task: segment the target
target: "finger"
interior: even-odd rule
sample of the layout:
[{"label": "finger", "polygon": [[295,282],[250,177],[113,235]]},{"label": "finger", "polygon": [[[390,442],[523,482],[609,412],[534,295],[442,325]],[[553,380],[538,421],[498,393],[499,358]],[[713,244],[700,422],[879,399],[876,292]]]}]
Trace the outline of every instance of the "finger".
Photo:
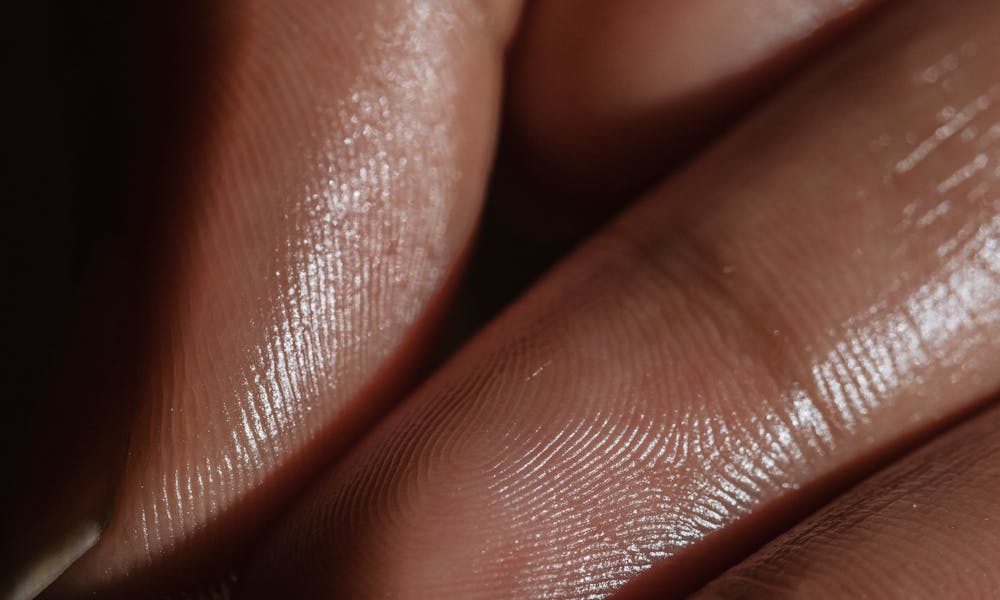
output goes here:
[{"label": "finger", "polygon": [[900,461],[758,552],[701,591],[698,598],[991,598],[1000,587],[1000,523],[996,517],[1000,502],[1000,410],[993,409]]},{"label": "finger", "polygon": [[212,11],[222,58],[212,83],[214,118],[207,132],[189,218],[179,223],[169,251],[176,258],[165,334],[154,342],[161,352],[149,367],[113,514],[100,542],[56,584],[51,595],[149,596],[167,584],[181,585],[227,563],[312,470],[370,420],[421,354],[426,334],[473,229],[492,151],[502,49],[516,16],[514,2],[293,1],[280,4],[249,0]]},{"label": "finger", "polygon": [[691,590],[800,511],[905,437],[918,435],[992,392],[1000,382],[1000,259],[998,255],[997,151],[1000,92],[994,69],[1000,54],[1000,10],[992,0],[967,0],[962,6],[925,0],[899,4],[856,40],[828,57],[728,137],[577,253],[477,338],[361,444],[304,499],[246,569],[236,597],[319,596],[360,598],[605,597],[643,573],[672,595]]},{"label": "finger", "polygon": [[509,97],[512,126],[518,149],[529,153],[544,178],[570,194],[577,204],[582,196],[596,203],[620,198],[622,193],[638,191],[686,154],[696,144],[776,82],[878,2],[867,0],[771,0],[749,3],[722,0],[674,2],[638,0],[610,3],[594,1],[568,3],[557,0],[545,0],[531,4],[512,56]]}]

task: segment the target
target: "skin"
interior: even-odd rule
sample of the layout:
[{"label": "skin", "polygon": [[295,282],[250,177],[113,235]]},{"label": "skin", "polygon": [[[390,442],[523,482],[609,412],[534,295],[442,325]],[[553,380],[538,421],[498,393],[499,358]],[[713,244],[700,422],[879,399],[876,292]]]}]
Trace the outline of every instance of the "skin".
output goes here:
[{"label": "skin", "polygon": [[701,591],[696,598],[947,598],[995,598],[1000,590],[1000,578],[995,566],[1000,558],[1000,526],[996,517],[996,500],[1000,487],[1000,411],[994,408],[885,470],[798,527],[774,541]]},{"label": "skin", "polygon": [[[961,11],[927,0],[891,7],[832,52],[576,252],[475,338],[339,461],[340,455],[404,389],[430,344],[474,229],[495,140],[505,51],[521,11],[515,2],[294,2],[275,12],[268,3],[249,0],[226,13],[225,55],[208,104],[216,116],[205,137],[187,214],[178,219],[168,312],[128,439],[128,456],[100,542],[47,591],[46,597],[136,597],[190,589],[239,563],[233,597],[585,597],[675,595],[694,589],[908,442],[937,430],[997,389],[999,290],[995,191],[1000,91],[994,78],[1000,13],[989,0],[966,0]],[[774,1],[737,20],[720,1],[666,7],[626,1],[605,28],[600,4],[567,15],[558,2],[539,2],[524,13],[507,75],[511,130],[538,141],[536,155],[562,189],[597,189],[610,201],[645,182],[769,88],[876,3]],[[599,29],[620,52],[554,52],[560,34],[586,41]],[[730,41],[700,52],[702,31]]]},{"label": "skin", "polygon": [[511,135],[528,168],[552,183],[548,200],[565,210],[569,202],[593,204],[595,209],[636,192],[664,175],[664,168],[682,158],[742,110],[861,17],[869,14],[880,2],[845,0],[765,0],[747,3],[718,0],[695,2],[663,2],[655,0],[623,0],[612,3],[595,0],[568,2],[549,0],[529,4],[510,65],[509,108],[513,115]]},{"label": "skin", "polygon": [[[749,540],[770,508],[794,503],[840,470],[874,460],[888,447],[976,403],[998,386],[999,294],[994,166],[979,169],[983,152],[994,161],[990,128],[1000,117],[994,67],[1000,48],[993,32],[1000,18],[994,3],[983,0],[954,11],[944,3],[910,2],[892,9],[857,38],[818,64],[715,147],[588,243],[483,332],[376,429],[299,504],[247,568],[235,597],[306,596],[368,598],[602,597],[648,576],[669,596],[688,590],[699,570],[721,569]],[[965,55],[944,81],[927,70],[953,51]],[[976,137],[938,128],[957,117],[975,127]]]},{"label": "skin", "polygon": [[[161,350],[149,368],[110,517],[100,543],[70,569],[49,593],[56,598],[86,591],[127,596],[160,587],[238,549],[321,462],[343,447],[401,385],[420,357],[420,349],[472,232],[491,154],[499,85],[499,49],[510,34],[514,15],[505,4],[446,3],[403,10],[400,3],[302,1],[285,4],[277,15],[271,3],[250,1],[225,9],[231,50],[208,103],[218,116],[207,139],[189,219],[178,226],[170,315],[155,345]],[[430,21],[454,25],[427,28]]]}]

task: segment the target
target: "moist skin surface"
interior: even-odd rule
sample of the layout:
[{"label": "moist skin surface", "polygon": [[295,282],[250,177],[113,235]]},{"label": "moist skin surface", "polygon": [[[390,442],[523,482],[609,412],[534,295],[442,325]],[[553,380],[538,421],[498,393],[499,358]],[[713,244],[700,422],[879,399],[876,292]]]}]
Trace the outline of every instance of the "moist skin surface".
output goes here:
[{"label": "moist skin surface", "polygon": [[679,594],[701,583],[685,561],[697,551],[709,573],[737,557],[725,551],[764,541],[745,538],[766,508],[801,497],[802,491],[850,464],[865,463],[904,437],[924,432],[985,397],[1000,384],[1000,253],[998,249],[997,153],[1000,89],[994,68],[1000,53],[1000,10],[992,0],[971,0],[960,5],[922,0],[895,5],[852,41],[833,52],[710,151],[665,184],[573,256],[495,322],[373,432],[304,498],[246,569],[236,597],[267,597],[281,594],[360,598],[602,598],[655,574],[661,594]]},{"label": "moist skin surface", "polygon": [[112,516],[100,542],[49,591],[52,598],[88,593],[140,595],[195,577],[211,563],[243,551],[247,539],[295,492],[305,477],[366,425],[420,354],[427,333],[418,327],[432,310],[472,233],[491,156],[499,80],[499,50],[512,27],[513,15],[472,2],[312,1],[272,2],[247,0],[223,9],[231,50],[212,90],[217,122],[205,135],[205,156],[190,203],[192,213],[172,242],[176,276],[166,301],[171,309],[138,409]]}]

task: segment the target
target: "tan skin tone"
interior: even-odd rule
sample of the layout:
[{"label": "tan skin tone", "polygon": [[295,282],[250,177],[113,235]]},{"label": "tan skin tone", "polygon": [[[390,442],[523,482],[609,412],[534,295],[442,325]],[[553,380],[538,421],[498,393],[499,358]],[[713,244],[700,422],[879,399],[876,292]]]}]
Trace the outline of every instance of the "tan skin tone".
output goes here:
[{"label": "tan skin tone", "polygon": [[[433,1],[247,2],[225,15],[227,47],[209,103],[215,113],[190,190],[192,209],[178,224],[175,295],[135,413],[102,539],[55,582],[44,597],[141,597],[191,591],[235,571],[232,597],[517,598],[675,597],[696,590],[848,486],[966,415],[1000,387],[1000,40],[1000,7],[990,0],[887,3],[778,0],[756,3],[642,1],[559,3]],[[951,431],[943,450],[909,456],[889,476],[896,496],[930,508],[910,525],[905,514],[871,530],[850,515],[880,505],[879,478],[727,574],[710,591],[742,597],[743,589],[822,590],[836,598],[865,571],[868,594],[904,597],[917,593],[900,565],[931,560],[947,586],[971,563],[979,576],[959,582],[971,593],[988,596],[998,580],[955,537],[997,552],[955,506],[973,505],[981,518],[996,507],[980,484],[993,469],[983,424]],[[403,395],[445,321],[456,319],[453,298],[478,217],[503,113],[507,151],[532,164],[521,175],[544,182],[532,200],[496,198],[519,210],[539,198],[550,214],[625,209],[468,342],[412,393]],[[966,454],[975,464],[955,473],[952,492],[934,492],[934,479],[916,480],[915,460],[961,463]],[[893,543],[919,526],[943,541],[933,557],[921,546]],[[844,561],[844,571],[816,570],[832,552],[877,557]],[[808,537],[806,557],[789,562],[781,549]]]}]

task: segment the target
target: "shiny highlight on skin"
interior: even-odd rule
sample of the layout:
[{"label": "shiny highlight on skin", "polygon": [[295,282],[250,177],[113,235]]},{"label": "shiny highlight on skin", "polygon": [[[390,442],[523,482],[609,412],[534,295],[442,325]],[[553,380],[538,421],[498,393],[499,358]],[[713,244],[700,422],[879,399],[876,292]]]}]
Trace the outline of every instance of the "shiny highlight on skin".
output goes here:
[{"label": "shiny highlight on skin", "polygon": [[[188,577],[186,564],[231,554],[316,465],[342,444],[374,409],[370,381],[408,338],[449,275],[471,235],[490,158],[500,70],[482,72],[501,44],[495,15],[476,3],[423,0],[332,3],[300,0],[278,4],[249,0],[226,10],[234,25],[235,61],[214,90],[222,119],[207,141],[209,149],[187,227],[176,244],[178,288],[160,362],[152,367],[112,519],[101,543],[60,580],[51,596],[115,591],[129,596],[136,577],[181,555],[176,571]],[[154,575],[140,585],[162,585]]]},{"label": "shiny highlight on skin", "polygon": [[[937,188],[983,151],[951,134],[905,171],[894,168],[939,128],[938,103],[979,98],[994,87],[1000,13],[993,0],[969,0],[958,12],[941,3],[919,0],[896,6],[860,37],[823,61],[717,146],[586,246],[493,324],[371,435],[306,498],[248,569],[236,597],[265,597],[277,593],[359,598],[605,598],[650,570],[668,573],[668,595],[688,587],[681,561],[694,547],[727,540],[727,531],[837,471],[967,407],[1000,385],[1000,254],[997,247],[1000,206],[991,169],[978,169],[940,193]],[[933,86],[912,78],[954,46],[979,39],[978,53]],[[982,127],[1000,117],[997,107],[987,106],[966,124]],[[922,216],[947,199],[953,207],[925,220]],[[968,190],[986,189],[970,200]]]},{"label": "shiny highlight on skin", "polygon": [[1000,491],[1000,411],[994,408],[942,436],[873,477],[720,577],[694,597],[701,599],[860,598],[995,598],[1000,585],[996,567],[1000,554],[1000,521],[996,517],[996,500]]}]

